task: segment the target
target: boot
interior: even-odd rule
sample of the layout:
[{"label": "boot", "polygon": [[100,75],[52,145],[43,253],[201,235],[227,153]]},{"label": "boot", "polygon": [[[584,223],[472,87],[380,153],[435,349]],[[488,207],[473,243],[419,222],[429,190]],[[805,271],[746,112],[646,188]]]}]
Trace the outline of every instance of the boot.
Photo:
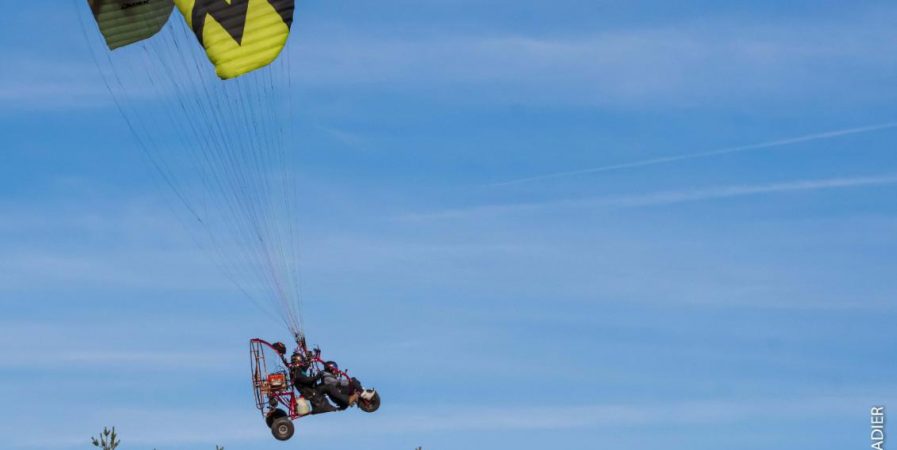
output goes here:
[{"label": "boot", "polygon": [[337,411],[338,409],[331,404],[327,400],[322,400],[312,405],[313,409],[312,414],[319,414]]}]

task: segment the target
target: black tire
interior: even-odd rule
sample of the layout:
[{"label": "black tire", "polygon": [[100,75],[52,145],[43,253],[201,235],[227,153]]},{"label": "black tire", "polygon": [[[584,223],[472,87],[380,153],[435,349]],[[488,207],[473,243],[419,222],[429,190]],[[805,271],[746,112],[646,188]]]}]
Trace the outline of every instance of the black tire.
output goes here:
[{"label": "black tire", "polygon": [[370,400],[359,398],[357,404],[359,408],[363,411],[368,413],[372,413],[378,410],[380,406],[381,402],[380,398],[379,393],[375,392],[373,396]]},{"label": "black tire", "polygon": [[267,416],[265,420],[268,427],[271,428],[275,420],[282,417],[287,417],[287,413],[281,409],[276,409]]},{"label": "black tire", "polygon": [[281,417],[274,420],[271,427],[272,434],[277,440],[284,441],[288,440],[294,435],[294,426],[292,421],[287,417]]}]

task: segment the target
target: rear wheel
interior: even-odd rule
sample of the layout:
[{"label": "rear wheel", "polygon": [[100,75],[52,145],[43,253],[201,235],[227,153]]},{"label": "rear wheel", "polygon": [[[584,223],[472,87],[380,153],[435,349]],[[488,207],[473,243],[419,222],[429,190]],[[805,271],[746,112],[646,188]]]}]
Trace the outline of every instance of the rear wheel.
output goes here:
[{"label": "rear wheel", "polygon": [[268,427],[271,428],[275,420],[283,417],[287,417],[287,413],[281,409],[276,409],[267,416],[265,420]]},{"label": "rear wheel", "polygon": [[368,400],[363,399],[359,398],[358,402],[358,406],[361,410],[369,413],[373,413],[379,409],[381,401],[380,398],[379,393],[375,392],[373,396]]},{"label": "rear wheel", "polygon": [[288,440],[294,435],[294,426],[292,421],[287,417],[281,417],[274,420],[271,427],[272,434],[277,440],[284,441]]}]

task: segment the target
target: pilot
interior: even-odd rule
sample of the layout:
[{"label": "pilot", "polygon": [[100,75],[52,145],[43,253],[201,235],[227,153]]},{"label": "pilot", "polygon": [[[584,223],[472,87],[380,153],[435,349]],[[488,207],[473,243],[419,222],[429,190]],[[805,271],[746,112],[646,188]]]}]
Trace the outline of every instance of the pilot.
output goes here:
[{"label": "pilot", "polygon": [[335,411],[338,409],[327,401],[322,390],[324,385],[321,383],[324,373],[310,374],[311,361],[298,352],[292,354],[290,368],[291,378],[295,387],[300,393],[305,398],[312,404],[312,414],[318,414]]}]

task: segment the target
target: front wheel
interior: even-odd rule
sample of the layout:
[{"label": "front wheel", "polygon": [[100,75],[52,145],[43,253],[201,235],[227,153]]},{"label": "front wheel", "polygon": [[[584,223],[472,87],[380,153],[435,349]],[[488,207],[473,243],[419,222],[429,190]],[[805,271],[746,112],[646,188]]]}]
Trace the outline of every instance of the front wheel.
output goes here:
[{"label": "front wheel", "polygon": [[379,393],[375,392],[371,398],[367,400],[359,397],[358,403],[358,407],[363,411],[368,413],[372,413],[378,410],[381,402],[380,398]]},{"label": "front wheel", "polygon": [[266,424],[270,429],[273,425],[274,421],[282,417],[287,417],[287,413],[281,409],[276,409],[269,414],[266,418]]},{"label": "front wheel", "polygon": [[292,421],[287,417],[281,417],[274,420],[271,427],[272,434],[277,440],[284,441],[288,440],[294,435],[294,426]]}]

